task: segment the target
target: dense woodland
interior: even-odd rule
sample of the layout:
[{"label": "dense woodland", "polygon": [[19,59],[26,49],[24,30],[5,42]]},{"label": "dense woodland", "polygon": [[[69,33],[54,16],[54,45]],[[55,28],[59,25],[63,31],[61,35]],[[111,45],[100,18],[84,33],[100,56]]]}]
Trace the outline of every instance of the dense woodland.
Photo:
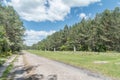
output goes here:
[{"label": "dense woodland", "polygon": [[70,51],[76,49],[78,51],[95,51],[99,52],[108,51],[120,51],[120,8],[118,7],[117,7],[113,10],[109,10],[107,9],[103,12],[95,15],[94,19],[88,18],[90,19],[82,19],[79,23],[72,25],[74,26],[69,26],[65,25],[64,29],[57,32],[50,36],[49,36],[45,39],[41,41],[36,44],[35,44],[30,48],[34,49],[43,50],[47,50],[54,51],[52,50],[65,51]]},{"label": "dense woodland", "polygon": [[16,13],[12,7],[8,6],[3,6],[1,3],[0,6],[0,55],[3,54],[8,54],[16,52],[14,51],[18,51],[20,50],[22,46],[23,40],[22,38],[25,30],[23,26],[23,24],[19,18],[18,14]]}]

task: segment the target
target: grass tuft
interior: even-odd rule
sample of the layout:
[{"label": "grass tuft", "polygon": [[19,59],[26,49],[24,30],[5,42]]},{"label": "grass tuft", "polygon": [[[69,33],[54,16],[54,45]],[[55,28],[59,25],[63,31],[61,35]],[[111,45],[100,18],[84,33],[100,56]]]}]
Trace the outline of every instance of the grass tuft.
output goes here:
[{"label": "grass tuft", "polygon": [[67,53],[67,51],[59,52],[51,52],[47,51],[49,52],[34,50],[27,50],[30,52],[38,55],[41,56],[51,59],[63,62],[69,64],[82,68],[88,69],[88,70],[103,74],[103,75],[111,77],[120,79],[120,55],[119,53],[111,52],[102,53],[98,52],[100,53],[94,52],[74,52],[76,53],[68,51]]},{"label": "grass tuft", "polygon": [[3,73],[1,78],[0,79],[1,80],[7,80],[8,75],[13,68],[13,64],[16,59],[17,59],[17,55],[15,58],[6,69]]}]

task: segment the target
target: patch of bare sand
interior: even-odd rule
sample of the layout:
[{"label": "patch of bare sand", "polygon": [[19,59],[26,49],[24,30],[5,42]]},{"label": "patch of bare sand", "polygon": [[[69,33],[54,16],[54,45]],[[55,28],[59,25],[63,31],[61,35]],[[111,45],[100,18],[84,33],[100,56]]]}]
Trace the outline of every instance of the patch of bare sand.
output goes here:
[{"label": "patch of bare sand", "polygon": [[106,64],[110,62],[108,61],[95,61],[92,63],[99,64]]}]

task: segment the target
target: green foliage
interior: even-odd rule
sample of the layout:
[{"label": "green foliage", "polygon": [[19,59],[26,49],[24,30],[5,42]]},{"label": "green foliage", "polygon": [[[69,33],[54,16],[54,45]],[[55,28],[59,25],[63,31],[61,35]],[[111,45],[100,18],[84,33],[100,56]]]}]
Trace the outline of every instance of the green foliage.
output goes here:
[{"label": "green foliage", "polygon": [[0,59],[0,67],[5,61],[5,59]]},{"label": "green foliage", "polygon": [[5,80],[7,80],[8,75],[13,68],[13,64],[17,58],[19,56],[16,56],[13,61],[9,64],[9,67],[8,65],[6,69],[3,73],[1,78],[0,76],[0,79]]},{"label": "green foliage", "polygon": [[83,18],[80,22],[70,27],[69,27],[66,25],[63,30],[61,30],[57,32],[36,44],[34,44],[31,48],[35,49],[44,50],[46,49],[49,50],[53,51],[55,47],[58,50],[73,50],[73,46],[77,47],[76,48],[76,50],[85,51],[94,51],[98,52],[111,51],[120,51],[120,8],[117,7],[113,10],[106,10],[102,13],[98,14],[97,13],[94,19],[87,19],[87,20]]},{"label": "green foliage", "polygon": [[12,52],[16,51],[19,51],[21,49],[23,41],[23,37],[22,39],[24,33],[24,29],[23,24],[19,18],[18,14],[16,13],[12,7],[8,6],[1,6],[0,4],[0,54],[4,54],[3,53],[7,55],[8,55],[8,54],[11,50]]},{"label": "green foliage", "polygon": [[64,45],[60,47],[60,50],[63,51],[67,51],[68,49],[68,47]]},{"label": "green foliage", "polygon": [[[58,61],[63,62],[67,64],[73,65],[77,67],[79,67],[83,69],[85,69],[99,73],[101,73],[108,76],[115,78],[119,78],[114,80],[119,80],[120,78],[120,54],[116,52],[76,52],[70,51],[72,52],[68,51],[59,51],[55,52],[47,51],[31,50],[28,51],[35,54],[36,54],[40,56],[41,56],[51,59]],[[108,62],[109,63],[104,63],[104,62]]]},{"label": "green foliage", "polygon": [[13,64],[10,64],[6,69],[4,72],[2,77],[4,78],[8,78],[7,77],[13,67]]}]

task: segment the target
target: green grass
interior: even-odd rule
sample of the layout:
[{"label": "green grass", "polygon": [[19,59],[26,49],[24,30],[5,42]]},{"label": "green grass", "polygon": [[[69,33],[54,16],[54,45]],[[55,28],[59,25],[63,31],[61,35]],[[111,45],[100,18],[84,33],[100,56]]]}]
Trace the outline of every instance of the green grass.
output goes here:
[{"label": "green grass", "polygon": [[15,60],[16,60],[18,56],[15,57],[15,58],[6,69],[3,73],[2,76],[1,78],[0,76],[0,80],[7,80],[8,75],[13,68],[13,64]]},{"label": "green grass", "polygon": [[1,58],[0,56],[0,65],[1,67],[3,63],[4,64],[6,60],[5,58]]},{"label": "green grass", "polygon": [[[88,70],[103,74],[103,75],[108,76],[114,78],[116,78],[120,79],[120,53],[112,52],[101,53],[93,52],[74,52],[76,53],[72,52],[47,52],[43,51],[31,50],[27,50],[30,52],[44,57],[55,60],[63,62],[69,64],[82,68],[88,69]],[[102,63],[93,63],[96,61],[106,61],[109,62],[104,64]]]},{"label": "green grass", "polygon": [[10,52],[3,52],[5,53],[0,53],[0,65],[1,67],[3,63],[5,63],[7,57],[11,56],[13,54]]}]

